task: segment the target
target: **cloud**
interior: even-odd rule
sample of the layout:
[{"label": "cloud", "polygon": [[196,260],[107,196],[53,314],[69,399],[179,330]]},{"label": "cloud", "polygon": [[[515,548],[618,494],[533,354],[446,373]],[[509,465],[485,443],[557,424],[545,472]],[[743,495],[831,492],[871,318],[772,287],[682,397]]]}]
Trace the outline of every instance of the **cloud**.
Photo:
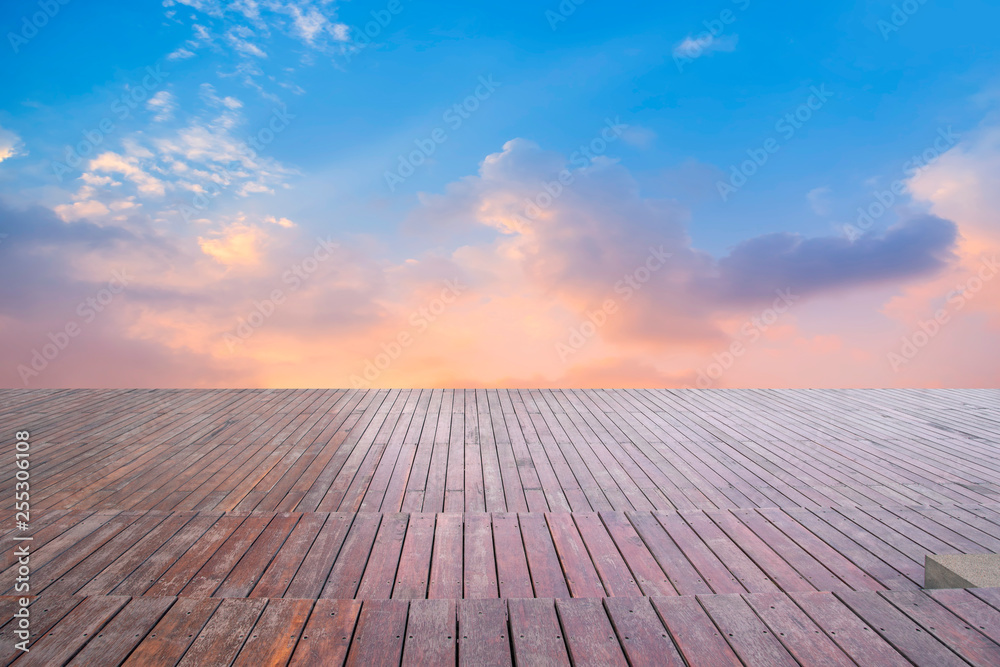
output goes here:
[{"label": "cloud", "polygon": [[[228,3],[199,0],[167,0],[163,6],[170,8],[177,4],[183,4],[202,14],[192,24],[192,37],[170,54],[169,59],[182,59],[191,57],[201,48],[222,48],[223,44],[228,45],[236,55],[247,59],[258,60],[269,58],[268,51],[274,43],[273,34],[277,33],[294,40],[312,51],[327,53],[334,52],[334,47],[349,41],[349,26],[336,20],[336,5],[328,0],[313,2],[309,0],[251,0]],[[178,20],[172,9],[168,9],[168,18]]]},{"label": "cloud", "polygon": [[83,200],[71,204],[57,205],[54,209],[61,219],[68,222],[87,218],[98,217],[106,215],[110,212],[107,206],[98,201],[92,200]]},{"label": "cloud", "polygon": [[159,91],[148,100],[146,105],[154,114],[153,118],[154,122],[160,122],[172,119],[175,110],[177,106],[176,99],[169,91]]},{"label": "cloud", "polygon": [[823,186],[815,188],[809,191],[806,196],[808,202],[813,211],[818,215],[825,216],[829,215],[832,211],[832,205],[830,200],[831,188]]},{"label": "cloud", "polygon": [[210,238],[198,237],[198,242],[202,251],[224,265],[245,267],[257,265],[261,259],[265,238],[260,229],[240,222],[229,225]]},{"label": "cloud", "polygon": [[733,52],[738,44],[738,35],[725,35],[718,37],[705,33],[698,36],[689,36],[675,46],[672,54],[676,57],[694,59],[717,52]]},{"label": "cloud", "polygon": [[[246,122],[241,110],[243,103],[236,97],[219,95],[213,86],[206,83],[199,87],[199,96],[205,106],[201,115],[190,116],[183,124],[174,124],[168,129],[157,126],[122,137],[120,150],[107,150],[90,160],[80,178],[87,185],[97,187],[120,187],[126,180],[140,199],[152,199],[159,206],[167,193],[180,193],[189,206],[195,197],[215,197],[223,193],[239,197],[274,192],[275,187],[284,186],[288,178],[297,172],[264,154],[263,146],[253,149],[240,135]],[[176,101],[170,93],[150,99],[161,120],[177,108]],[[64,215],[88,215],[98,210],[91,203],[85,212],[82,205],[72,205],[81,212],[73,213],[72,208],[60,209]]]},{"label": "cloud", "polygon": [[12,131],[0,127],[0,163],[13,157],[26,154],[23,152],[23,143],[18,135]]},{"label": "cloud", "polygon": [[163,181],[149,174],[139,166],[139,159],[135,157],[128,157],[111,151],[107,151],[99,155],[88,163],[88,169],[93,172],[121,173],[125,178],[133,182],[137,187],[139,192],[144,195],[162,197],[165,193],[165,185]]},{"label": "cloud", "polygon": [[724,300],[741,302],[768,299],[778,290],[789,288],[799,295],[809,295],[821,291],[900,281],[936,273],[956,259],[953,251],[958,235],[955,223],[930,215],[917,215],[889,229],[882,237],[867,235],[853,242],[840,237],[804,238],[797,234],[777,233],[754,238],[740,244],[718,262],[717,294]]},{"label": "cloud", "polygon": [[650,147],[656,139],[657,135],[655,131],[649,128],[637,125],[631,125],[622,133],[622,139],[627,143],[638,148],[645,149]]},{"label": "cloud", "polygon": [[284,217],[278,218],[274,216],[269,216],[264,219],[265,222],[278,225],[285,228],[291,228],[296,226],[294,222]]},{"label": "cloud", "polygon": [[[478,169],[435,193],[423,193],[408,222],[411,231],[434,230],[464,239],[392,262],[393,249],[376,238],[322,245],[280,211],[223,217],[207,214],[196,234],[165,237],[141,208],[128,209],[128,221],[74,219],[68,223],[45,209],[0,214],[0,219],[15,218],[14,231],[0,249],[0,314],[14,346],[0,350],[0,367],[14,368],[47,333],[63,325],[81,299],[98,288],[112,268],[123,267],[136,276],[125,297],[86,333],[89,338],[34,385],[150,384],[149,373],[170,367],[159,384],[198,386],[326,386],[347,384],[404,332],[414,340],[376,380],[378,385],[669,386],[694,383],[699,370],[740,336],[741,326],[774,302],[774,290],[790,289],[799,298],[792,313],[768,330],[720,385],[887,383],[894,378],[878,368],[879,342],[865,332],[905,318],[902,308],[883,315],[877,307],[899,293],[924,307],[948,291],[934,292],[953,276],[965,236],[939,214],[902,211],[903,222],[883,234],[855,240],[779,233],[749,238],[719,258],[696,248],[687,233],[692,213],[674,200],[645,196],[629,171],[609,156],[581,165],[519,138],[484,158]],[[610,299],[618,306],[567,361],[555,349]],[[156,145],[145,159],[135,147],[116,157],[151,173],[168,163]],[[76,202],[101,201],[112,213],[131,199],[103,199],[96,180],[78,193]],[[461,285],[460,295],[440,309],[434,306],[447,280]],[[250,337],[231,347],[225,336],[250,321],[257,322]],[[868,312],[837,304],[868,299]],[[954,189],[956,199],[980,196],[967,187]],[[945,183],[958,172],[926,172]],[[653,271],[648,261],[653,251],[664,259]],[[279,289],[282,303],[268,303]]]}]

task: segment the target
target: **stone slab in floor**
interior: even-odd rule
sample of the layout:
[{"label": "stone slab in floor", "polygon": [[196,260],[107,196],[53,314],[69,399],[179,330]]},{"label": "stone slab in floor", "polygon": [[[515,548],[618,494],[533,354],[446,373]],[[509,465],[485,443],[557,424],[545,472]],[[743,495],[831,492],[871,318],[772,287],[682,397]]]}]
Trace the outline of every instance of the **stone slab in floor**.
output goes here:
[{"label": "stone slab in floor", "polygon": [[963,555],[926,555],[925,560],[925,588],[931,589],[946,588],[983,588],[1000,587],[1000,554],[965,554]]}]

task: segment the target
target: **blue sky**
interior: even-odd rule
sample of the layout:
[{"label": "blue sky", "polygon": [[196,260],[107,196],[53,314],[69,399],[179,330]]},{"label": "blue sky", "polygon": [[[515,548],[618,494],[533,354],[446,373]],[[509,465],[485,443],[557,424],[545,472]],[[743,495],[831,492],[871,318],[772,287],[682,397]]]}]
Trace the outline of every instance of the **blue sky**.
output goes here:
[{"label": "blue sky", "polygon": [[[0,9],[5,34],[0,99],[0,149],[10,156],[0,164],[0,198],[11,208],[38,206],[55,211],[66,223],[114,224],[99,217],[119,211],[142,216],[146,230],[180,242],[223,230],[235,220],[286,219],[306,237],[327,234],[355,243],[385,268],[412,258],[449,256],[465,246],[488,243],[497,231],[488,225],[453,225],[443,231],[427,220],[427,202],[479,173],[484,160],[516,138],[535,143],[542,153],[567,157],[596,138],[609,118],[628,128],[596,158],[628,173],[630,190],[643,201],[667,201],[696,251],[721,259],[742,242],[771,233],[840,239],[877,192],[906,177],[904,161],[930,147],[942,131],[963,141],[990,125],[998,97],[998,4],[977,1],[831,2],[788,7],[750,0],[675,5],[597,0],[489,5],[449,2],[221,2],[210,0],[123,3],[67,1],[36,32],[26,27],[41,5],[17,0]],[[446,137],[410,176],[390,187],[385,174],[440,128]],[[191,216],[179,212],[223,165],[243,166],[239,175]],[[779,147],[725,201],[719,192],[732,170],[771,140]],[[905,194],[865,232],[878,235],[910,214],[927,214],[932,207]],[[239,161],[233,147],[267,127],[277,112],[282,129],[250,160]],[[60,179],[55,176],[68,148],[86,140],[87,131],[101,143]],[[484,80],[495,83],[456,128],[445,113],[479,91]],[[812,102],[807,118],[786,135],[776,123]],[[136,90],[141,99],[125,116],[120,101]],[[127,203],[112,207],[102,188],[121,193]],[[659,224],[654,214],[639,227],[655,235]],[[110,118],[114,129],[98,130]]]}]

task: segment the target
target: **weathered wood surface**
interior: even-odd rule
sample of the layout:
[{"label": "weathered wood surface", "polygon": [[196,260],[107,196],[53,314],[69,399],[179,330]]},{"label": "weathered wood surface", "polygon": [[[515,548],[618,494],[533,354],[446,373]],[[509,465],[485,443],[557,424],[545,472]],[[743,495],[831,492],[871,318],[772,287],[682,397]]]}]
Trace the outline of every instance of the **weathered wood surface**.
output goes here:
[{"label": "weathered wood surface", "polygon": [[[0,390],[0,418],[32,433],[30,530],[16,530],[11,512],[2,512],[5,549],[0,554],[0,664],[158,665],[525,664],[999,664],[1000,660],[1000,589],[921,592],[925,554],[1000,552],[1000,391],[992,390]],[[17,650],[14,535],[31,535],[31,651]],[[0,469],[0,497],[14,495],[13,467]]]}]

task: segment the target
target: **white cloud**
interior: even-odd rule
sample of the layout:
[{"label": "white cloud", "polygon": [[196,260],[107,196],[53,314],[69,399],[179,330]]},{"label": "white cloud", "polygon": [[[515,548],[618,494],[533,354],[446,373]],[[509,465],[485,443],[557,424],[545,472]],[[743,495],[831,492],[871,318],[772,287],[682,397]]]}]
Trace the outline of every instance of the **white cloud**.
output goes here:
[{"label": "white cloud", "polygon": [[53,210],[66,222],[71,222],[86,218],[99,217],[109,214],[109,209],[101,202],[93,200],[84,200],[69,204],[56,206]]},{"label": "white cloud", "polygon": [[108,151],[91,160],[88,166],[88,170],[112,173],[119,173],[129,180],[136,184],[139,192],[146,195],[163,196],[165,192],[165,186],[164,182],[149,174],[138,166],[138,159],[134,157],[126,157],[116,153]]},{"label": "white cloud", "polygon": [[627,143],[638,148],[644,149],[649,148],[657,137],[656,132],[652,129],[637,125],[631,125],[622,133],[622,139]]},{"label": "white cloud", "polygon": [[13,132],[0,127],[0,163],[10,158],[25,154],[22,150],[23,145],[19,136]]},{"label": "white cloud", "polygon": [[121,185],[121,183],[108,176],[98,176],[85,171],[80,177],[87,185],[94,186],[116,186]]},{"label": "white cloud", "polygon": [[278,225],[285,228],[292,228],[296,226],[294,222],[285,217],[277,218],[274,216],[269,216],[264,219],[264,221],[269,223]]},{"label": "white cloud", "polygon": [[181,60],[191,58],[195,56],[195,52],[183,47],[181,47],[169,54],[168,53],[167,60]]},{"label": "white cloud", "polygon": [[826,216],[832,212],[832,205],[830,199],[831,189],[826,186],[815,188],[807,193],[806,197],[813,211],[818,215]]},{"label": "white cloud", "polygon": [[688,36],[674,48],[673,56],[691,59],[695,59],[713,52],[731,52],[735,50],[739,37],[735,34],[716,37],[706,33],[696,37]]},{"label": "white cloud", "polygon": [[175,97],[169,91],[159,91],[147,101],[147,108],[154,112],[153,121],[160,122],[171,119],[177,106]]}]

